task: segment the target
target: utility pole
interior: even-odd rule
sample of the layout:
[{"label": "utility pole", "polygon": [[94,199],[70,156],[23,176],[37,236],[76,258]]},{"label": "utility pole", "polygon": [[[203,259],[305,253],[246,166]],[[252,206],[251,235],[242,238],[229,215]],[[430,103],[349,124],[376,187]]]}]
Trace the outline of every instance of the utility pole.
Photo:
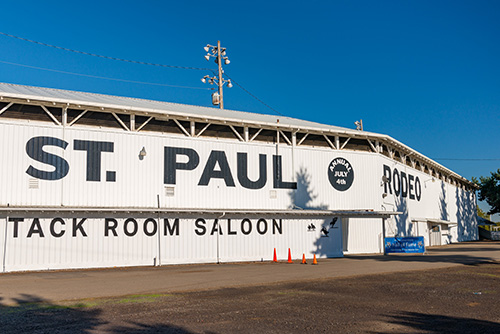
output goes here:
[{"label": "utility pole", "polygon": [[212,101],[213,105],[219,105],[220,109],[224,109],[223,102],[223,86],[226,82],[229,89],[233,86],[230,80],[224,80],[223,76],[222,59],[226,65],[230,63],[229,59],[226,55],[226,48],[221,48],[219,40],[216,47],[209,44],[203,48],[207,53],[204,58],[208,61],[213,56],[215,62],[218,66],[218,76],[209,77],[211,76],[206,75],[200,80],[204,83],[215,84],[218,86],[218,92],[212,93]]}]

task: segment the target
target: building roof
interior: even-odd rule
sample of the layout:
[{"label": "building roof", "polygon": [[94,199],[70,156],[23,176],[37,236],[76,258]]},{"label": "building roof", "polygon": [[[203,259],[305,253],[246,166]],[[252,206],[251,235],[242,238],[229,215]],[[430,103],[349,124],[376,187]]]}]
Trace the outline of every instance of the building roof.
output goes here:
[{"label": "building roof", "polygon": [[0,83],[0,97],[6,97],[36,100],[46,100],[52,102],[74,105],[91,106],[122,110],[148,112],[154,114],[158,114],[188,116],[195,118],[214,119],[231,122],[259,124],[260,125],[268,125],[292,128],[311,128],[322,131],[333,131],[341,133],[360,133],[355,130],[282,116],[254,113],[224,109],[181,104],[168,102],[99,94],[65,90],[20,85],[4,83]]},{"label": "building roof", "polygon": [[4,83],[0,83],[0,100],[18,103],[26,102],[59,107],[66,106],[70,108],[95,110],[122,113],[136,113],[142,115],[198,121],[222,123],[239,126],[250,126],[280,130],[303,131],[307,133],[311,133],[334,136],[344,135],[354,138],[360,138],[382,142],[401,151],[404,155],[418,159],[449,176],[452,176],[471,187],[477,187],[470,181],[402,143],[387,135],[323,124],[289,117],[197,106],[167,102],[83,92],[20,85]]}]

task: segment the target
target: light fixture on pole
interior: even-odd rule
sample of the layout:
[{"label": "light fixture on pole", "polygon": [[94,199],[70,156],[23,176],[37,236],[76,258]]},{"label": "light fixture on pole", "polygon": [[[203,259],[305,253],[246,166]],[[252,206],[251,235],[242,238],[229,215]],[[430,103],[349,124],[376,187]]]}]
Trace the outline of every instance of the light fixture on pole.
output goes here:
[{"label": "light fixture on pole", "polygon": [[359,121],[355,121],[354,123],[356,126],[356,130],[361,131],[363,131],[363,122],[361,118]]},{"label": "light fixture on pole", "polygon": [[222,59],[226,65],[230,63],[230,61],[226,55],[226,48],[220,48],[220,41],[218,41],[217,46],[213,46],[208,44],[203,49],[208,53],[203,57],[208,61],[213,56],[215,62],[218,66],[218,74],[211,77],[208,75],[206,75],[200,80],[204,83],[214,84],[218,86],[218,91],[212,94],[212,101],[213,105],[219,105],[220,109],[223,109],[223,85],[227,83],[227,87],[230,88],[233,86],[230,80],[224,80],[223,76]]}]

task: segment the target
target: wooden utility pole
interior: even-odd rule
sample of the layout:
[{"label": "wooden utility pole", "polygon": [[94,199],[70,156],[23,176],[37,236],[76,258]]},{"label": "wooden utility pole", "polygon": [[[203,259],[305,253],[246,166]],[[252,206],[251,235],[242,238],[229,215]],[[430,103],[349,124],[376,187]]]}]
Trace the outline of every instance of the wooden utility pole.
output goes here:
[{"label": "wooden utility pole", "polygon": [[222,70],[221,57],[221,51],[220,42],[218,39],[217,46],[217,60],[219,77],[218,82],[218,88],[220,101],[219,105],[220,109],[223,109],[223,85],[224,83],[222,74],[223,74]]}]

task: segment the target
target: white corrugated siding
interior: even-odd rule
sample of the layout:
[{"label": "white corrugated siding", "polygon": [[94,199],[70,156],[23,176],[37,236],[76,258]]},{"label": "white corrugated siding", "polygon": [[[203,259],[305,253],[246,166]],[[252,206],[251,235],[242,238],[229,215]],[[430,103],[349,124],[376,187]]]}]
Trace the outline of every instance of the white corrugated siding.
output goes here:
[{"label": "white corrugated siding", "polygon": [[[79,230],[73,236],[73,218],[79,223],[83,217],[74,218],[70,215],[62,216],[63,224],[59,220],[51,233],[52,218],[38,218],[39,225],[35,223],[36,215],[26,216],[19,224],[16,238],[14,234],[14,224],[11,220],[7,226],[7,237],[5,237],[6,219],[0,219],[1,256],[4,266],[1,271],[36,270],[125,266],[136,266],[160,264],[177,264],[211,262],[223,262],[272,260],[274,247],[280,260],[287,260],[289,247],[294,259],[300,259],[304,253],[307,258],[312,258],[314,253],[319,257],[335,257],[342,256],[340,227],[330,229],[328,221],[319,220],[289,219],[275,220],[280,229],[273,227],[273,218],[265,217],[250,217],[251,231],[247,222],[244,231],[250,233],[244,234],[241,228],[241,218],[231,218],[231,229],[228,228],[228,219],[220,219],[220,236],[213,227],[215,219],[205,219],[205,232],[196,225],[197,218],[179,219],[175,226],[175,217],[162,217],[155,235],[153,225],[158,226],[158,217],[140,215],[132,217],[117,212],[113,216],[117,223],[116,236],[110,228],[106,237],[105,217],[90,213],[82,225],[84,233]],[[320,230],[322,225],[330,230],[329,237],[322,236]],[[314,231],[309,231],[307,226],[313,222],[318,228]],[[172,231],[164,228],[164,219],[168,219]],[[256,224],[262,219],[259,232]],[[143,230],[146,219],[148,230]],[[64,230],[64,235],[58,237],[53,234],[61,234]],[[134,232],[135,220],[138,228]]]},{"label": "white corrugated siding", "polygon": [[[282,210],[297,207],[304,209],[361,209],[401,211],[402,215],[387,221],[387,236],[393,235],[404,236],[423,235],[424,226],[410,223],[415,218],[439,219],[458,223],[456,231],[450,234],[452,242],[477,239],[477,227],[474,194],[438,180],[433,181],[429,175],[378,154],[363,152],[339,151],[326,148],[296,147],[259,143],[245,143],[226,140],[199,138],[87,128],[64,128],[48,125],[8,122],[0,123],[0,148],[6,158],[2,161],[0,206],[47,206],[86,207],[128,208],[133,207],[156,208],[159,200],[161,208]],[[67,238],[67,234],[62,238],[8,240],[5,258],[17,271],[21,268],[60,268],[77,263],[88,266],[142,265],[153,264],[155,257],[165,263],[217,262],[217,238],[207,235],[201,239],[184,231],[187,239],[170,238],[168,243],[160,245],[160,255],[151,237],[117,238]],[[292,255],[296,257],[323,249],[328,255],[328,247],[317,234],[323,222],[319,223],[317,233],[301,234],[306,221],[290,220],[283,235],[262,235],[218,236],[219,261],[228,261],[269,259],[273,254],[268,250],[277,248],[281,258],[285,257],[289,244],[293,244]],[[69,164],[69,173],[61,180],[52,181],[35,179],[26,173],[29,166],[50,172],[54,167],[33,160],[26,154],[26,144],[31,138],[40,136],[55,137],[68,143],[67,149],[45,145],[44,150],[64,158]],[[347,253],[381,253],[381,219],[350,219],[345,239]],[[384,199],[383,164],[419,178],[421,186],[421,200],[405,198],[389,193]],[[194,149],[199,156],[199,164],[195,170],[176,170],[176,185],[164,185],[164,150],[167,146]],[[74,149],[75,140],[99,141],[113,143],[113,152],[101,152],[100,181],[86,181],[88,159],[86,151]],[[235,187],[228,187],[222,178],[212,178],[207,186],[197,185],[212,151],[224,151]],[[237,172],[237,152],[245,152],[248,157],[248,177],[254,181],[259,175],[258,163],[259,154],[266,155],[267,182],[262,189],[246,189],[239,184]],[[328,168],[331,161],[339,157],[348,160],[354,170],[354,182],[347,191],[339,191],[333,188],[328,179]],[[282,157],[282,181],[297,181],[297,190],[273,188],[273,157],[276,153]],[[91,230],[103,228],[89,218],[87,224]],[[116,182],[106,180],[106,172],[116,172]],[[174,187],[174,196],[168,196],[165,187]],[[147,153],[143,160],[138,157],[143,146]],[[180,223],[180,230],[193,228],[187,223]]]}]

